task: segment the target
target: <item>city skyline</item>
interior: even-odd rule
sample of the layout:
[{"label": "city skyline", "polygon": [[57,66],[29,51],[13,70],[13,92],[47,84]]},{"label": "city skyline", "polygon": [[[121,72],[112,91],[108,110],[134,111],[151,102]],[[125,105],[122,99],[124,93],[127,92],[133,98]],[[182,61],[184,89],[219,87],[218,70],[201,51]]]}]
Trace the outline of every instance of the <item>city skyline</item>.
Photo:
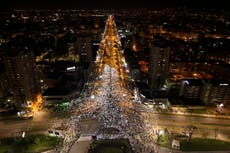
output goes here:
[{"label": "city skyline", "polygon": [[[75,7],[79,1],[67,1],[66,4],[59,2],[51,4],[47,2],[47,9],[32,9],[32,3],[19,2],[26,9],[19,9],[18,2],[8,6],[14,10],[2,11],[0,19],[0,121],[0,150],[3,146],[3,152],[36,152],[30,149],[40,149],[40,141],[47,150],[53,148],[52,153],[70,153],[74,152],[83,153],[98,153],[94,143],[106,141],[105,149],[99,147],[100,151],[116,148],[122,153],[128,152],[137,153],[160,153],[179,152],[184,153],[188,149],[192,151],[218,151],[224,153],[230,150],[230,78],[230,53],[230,19],[227,11],[207,9],[195,9],[184,7],[160,9],[166,5],[157,6],[158,10],[152,9],[138,9],[149,4],[144,0],[138,4],[134,1],[131,5],[117,1],[102,4],[103,0],[98,0],[97,4],[106,9],[52,9],[63,4],[62,8],[69,6]],[[110,4],[122,4],[127,7],[140,7],[136,9],[109,9]],[[35,1],[33,7],[44,6],[45,3]],[[52,137],[58,141],[51,145],[47,145]],[[124,139],[130,147],[121,145]],[[107,144],[114,140],[116,145]],[[96,5],[95,3],[91,3],[88,7]],[[46,140],[39,139],[42,135]]]}]

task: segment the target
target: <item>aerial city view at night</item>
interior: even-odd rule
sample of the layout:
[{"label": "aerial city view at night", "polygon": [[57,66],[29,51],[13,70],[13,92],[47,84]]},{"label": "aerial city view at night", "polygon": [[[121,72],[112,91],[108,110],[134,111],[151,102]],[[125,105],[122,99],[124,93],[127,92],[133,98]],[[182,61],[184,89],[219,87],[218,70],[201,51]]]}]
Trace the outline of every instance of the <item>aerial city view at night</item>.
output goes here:
[{"label": "aerial city view at night", "polygon": [[222,0],[218,2],[205,0],[201,1],[172,0],[152,1],[148,0],[134,1],[79,0],[53,1],[23,1],[10,0],[0,6],[0,153],[230,153],[230,11],[226,3]]}]

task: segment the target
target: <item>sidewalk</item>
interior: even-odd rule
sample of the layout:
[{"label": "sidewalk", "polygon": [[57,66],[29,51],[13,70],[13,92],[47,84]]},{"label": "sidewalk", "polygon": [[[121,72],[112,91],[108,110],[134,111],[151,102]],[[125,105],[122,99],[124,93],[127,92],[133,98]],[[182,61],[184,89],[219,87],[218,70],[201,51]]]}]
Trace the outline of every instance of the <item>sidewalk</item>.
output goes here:
[{"label": "sidewalk", "polygon": [[208,117],[213,118],[219,118],[226,119],[230,119],[230,116],[228,115],[221,115],[207,114],[202,114],[192,113],[188,113],[182,112],[184,113],[170,112],[166,112],[152,111],[152,113],[157,114],[168,114],[179,115],[194,116]]},{"label": "sidewalk", "polygon": [[40,153],[56,153],[54,149],[50,150],[42,152]]},{"label": "sidewalk", "polygon": [[87,153],[88,151],[89,146],[91,142],[91,137],[80,137],[74,144],[71,148],[69,152],[70,153]]}]

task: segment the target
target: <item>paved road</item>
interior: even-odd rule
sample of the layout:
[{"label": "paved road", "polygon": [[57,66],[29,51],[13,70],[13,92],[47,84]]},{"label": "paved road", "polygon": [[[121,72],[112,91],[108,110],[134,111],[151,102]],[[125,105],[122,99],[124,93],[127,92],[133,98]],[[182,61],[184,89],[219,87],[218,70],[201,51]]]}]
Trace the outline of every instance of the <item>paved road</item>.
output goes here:
[{"label": "paved road", "polygon": [[171,114],[164,114],[146,113],[142,112],[143,116],[147,116],[147,121],[157,126],[162,128],[166,128],[170,131],[182,132],[183,128],[188,125],[193,125],[197,127],[197,129],[194,133],[194,136],[200,136],[205,137],[214,138],[214,129],[218,129],[218,138],[223,140],[230,141],[230,119],[213,118],[198,116],[187,116]]},{"label": "paved road", "polygon": [[86,153],[88,152],[88,148],[91,142],[91,137],[89,136],[87,137],[80,137],[74,144],[69,152],[70,153]]},{"label": "paved road", "polygon": [[53,117],[53,114],[51,114],[46,111],[42,111],[35,115],[33,119],[23,120],[18,119],[14,118],[8,119],[1,118],[0,121],[0,138],[6,137],[17,136],[21,136],[21,135],[23,131],[27,131],[27,134],[38,133],[46,133],[48,128],[50,128],[53,124],[60,123],[66,120],[67,120],[67,118],[59,117]]},{"label": "paved road", "polygon": [[[168,114],[154,114],[153,112],[149,118],[149,122],[154,122],[155,125],[162,127],[167,127],[169,131],[170,130],[176,130],[180,129],[184,126],[191,124],[192,124],[198,127],[198,133],[202,133],[202,130],[207,132],[203,135],[211,135],[209,136],[213,138],[214,134],[214,128],[218,128],[218,137],[223,139],[226,140],[230,141],[230,120],[228,119],[210,118],[206,117],[194,116],[172,115]],[[21,134],[23,130],[24,131],[28,131],[36,133],[37,132],[46,132],[47,130],[52,124],[59,123],[64,120],[67,120],[67,118],[55,118],[51,115],[46,112],[41,112],[41,113],[34,117],[34,119],[30,120],[25,120],[11,119],[5,120],[1,118],[0,121],[0,138],[2,137],[6,137]],[[97,126],[96,124],[82,124],[82,133],[93,133],[87,128],[92,128],[92,132],[93,131],[95,127],[91,127],[92,125]],[[83,121],[86,122],[94,122],[92,121]],[[147,113],[142,113],[145,114]]]}]

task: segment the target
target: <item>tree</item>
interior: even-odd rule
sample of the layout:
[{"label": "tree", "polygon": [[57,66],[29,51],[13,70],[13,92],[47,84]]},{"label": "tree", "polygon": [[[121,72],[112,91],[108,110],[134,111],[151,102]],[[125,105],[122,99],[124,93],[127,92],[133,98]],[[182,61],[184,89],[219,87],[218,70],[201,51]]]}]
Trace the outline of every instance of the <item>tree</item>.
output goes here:
[{"label": "tree", "polygon": [[164,131],[164,133],[167,138],[168,140],[169,138],[169,136],[170,134],[167,128],[165,128]]},{"label": "tree", "polygon": [[194,132],[195,128],[196,129],[198,128],[193,125],[189,125],[185,127],[183,132],[187,137],[188,135],[188,141],[190,141]]},{"label": "tree", "polygon": [[218,128],[214,128],[214,136],[216,140],[218,135],[218,131],[219,129]]}]

